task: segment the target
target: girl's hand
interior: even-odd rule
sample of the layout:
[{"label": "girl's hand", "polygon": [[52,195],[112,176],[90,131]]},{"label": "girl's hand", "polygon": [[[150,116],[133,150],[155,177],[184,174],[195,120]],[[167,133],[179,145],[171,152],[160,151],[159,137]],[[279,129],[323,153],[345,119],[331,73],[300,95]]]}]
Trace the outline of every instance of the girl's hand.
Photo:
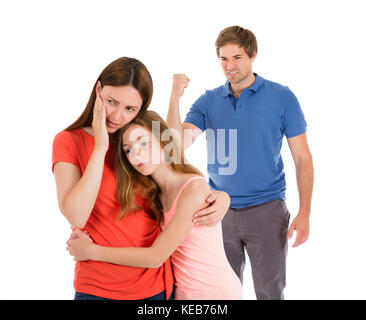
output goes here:
[{"label": "girl's hand", "polygon": [[209,203],[208,207],[197,212],[193,217],[193,221],[196,226],[200,225],[205,226],[213,226],[222,221],[230,205],[230,198],[226,192],[220,191],[213,191],[206,200],[207,203]]},{"label": "girl's hand", "polygon": [[93,116],[92,126],[94,134],[95,142],[95,149],[105,152],[109,149],[109,137],[106,124],[106,109],[103,103],[101,96],[97,94],[96,100],[94,105]]},{"label": "girl's hand", "polygon": [[83,261],[91,259],[92,253],[92,248],[94,244],[92,240],[87,233],[82,231],[79,229],[75,228],[68,241],[66,242],[68,246],[67,249],[68,250],[70,255],[73,256],[75,261]]}]

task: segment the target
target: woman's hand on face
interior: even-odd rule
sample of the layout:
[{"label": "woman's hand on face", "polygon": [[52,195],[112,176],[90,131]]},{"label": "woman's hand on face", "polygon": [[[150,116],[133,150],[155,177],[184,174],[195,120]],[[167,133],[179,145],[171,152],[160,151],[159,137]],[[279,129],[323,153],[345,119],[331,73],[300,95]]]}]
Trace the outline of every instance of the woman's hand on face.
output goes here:
[{"label": "woman's hand on face", "polygon": [[94,134],[95,142],[95,149],[100,150],[106,152],[109,147],[109,137],[106,124],[106,109],[104,105],[101,97],[97,94],[96,100],[94,105],[93,116],[92,126]]},{"label": "woman's hand on face", "polygon": [[196,226],[202,225],[203,226],[213,226],[222,221],[230,205],[230,198],[226,192],[220,191],[213,191],[206,200],[208,204],[206,208],[201,210],[194,214],[193,221]]},{"label": "woman's hand on face", "polygon": [[65,243],[67,243],[67,248],[66,248],[71,256],[74,256],[74,260],[77,261],[83,261],[91,259],[92,253],[92,249],[94,244],[87,232],[84,232],[79,229],[75,228],[74,227],[73,232],[70,236],[69,240]]}]

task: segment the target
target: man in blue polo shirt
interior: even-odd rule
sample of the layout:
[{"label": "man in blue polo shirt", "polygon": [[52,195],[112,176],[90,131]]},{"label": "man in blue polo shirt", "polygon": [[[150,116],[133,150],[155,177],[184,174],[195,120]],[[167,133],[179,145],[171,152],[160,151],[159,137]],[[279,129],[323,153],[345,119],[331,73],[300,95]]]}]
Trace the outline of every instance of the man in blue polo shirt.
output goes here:
[{"label": "man in blue polo shirt", "polygon": [[[257,299],[283,299],[286,277],[287,240],[296,231],[295,247],[306,241],[309,234],[309,220],[313,183],[313,170],[312,157],[306,140],[306,122],[298,101],[289,88],[267,80],[252,71],[252,66],[257,54],[257,43],[254,34],[249,30],[234,25],[221,31],[216,41],[217,54],[227,80],[224,85],[212,90],[207,90],[192,106],[182,124],[179,113],[179,100],[188,84],[189,80],[184,74],[175,74],[167,119],[169,126],[178,130],[184,140],[185,150],[204,130],[207,135],[208,169],[210,188],[227,192],[231,199],[231,205],[222,222],[225,252],[232,267],[242,282],[245,263],[245,249],[249,257],[252,268],[253,282]],[[298,214],[289,226],[290,215],[286,207],[285,200],[286,185],[283,162],[280,153],[284,134],[285,135],[295,163],[300,205]],[[188,133],[194,131],[194,135],[190,140]],[[212,215],[206,219],[215,219]]]}]

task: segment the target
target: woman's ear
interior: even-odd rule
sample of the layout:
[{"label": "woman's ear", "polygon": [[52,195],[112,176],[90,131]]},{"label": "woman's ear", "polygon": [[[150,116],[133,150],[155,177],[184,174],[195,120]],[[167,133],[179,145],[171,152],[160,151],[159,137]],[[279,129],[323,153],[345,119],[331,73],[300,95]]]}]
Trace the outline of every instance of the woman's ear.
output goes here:
[{"label": "woman's ear", "polygon": [[97,96],[100,96],[101,95],[102,85],[101,87],[101,83],[98,79],[96,86],[96,92]]}]

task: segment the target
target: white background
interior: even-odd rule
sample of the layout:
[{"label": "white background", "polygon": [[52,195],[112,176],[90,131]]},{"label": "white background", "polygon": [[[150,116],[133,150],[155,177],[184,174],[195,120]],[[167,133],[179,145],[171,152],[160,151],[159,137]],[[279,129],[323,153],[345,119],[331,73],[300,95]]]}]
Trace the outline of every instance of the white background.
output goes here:
[{"label": "white background", "polygon": [[[225,80],[215,54],[214,42],[220,30],[231,25],[240,25],[253,31],[257,37],[259,49],[254,71],[267,79],[289,86],[299,99],[308,123],[308,138],[315,164],[315,182],[311,220],[310,240],[299,248],[289,248],[285,297],[289,299],[365,299],[366,276],[365,241],[365,117],[365,29],[363,1],[156,1],[5,1],[0,4],[1,55],[0,64],[1,119],[0,132],[1,153],[0,248],[0,299],[72,299],[74,291],[72,284],[74,263],[65,249],[70,230],[67,222],[58,209],[54,179],[51,169],[51,147],[54,136],[75,120],[85,107],[95,80],[105,66],[120,56],[136,57],[151,71],[155,88],[151,109],[166,117],[173,73],[186,73],[192,81],[182,100],[181,114],[183,118],[192,103],[207,89],[221,85]],[[283,154],[288,185],[287,203],[293,219],[299,208],[294,165],[284,139]],[[190,161],[205,173],[205,141],[203,136],[187,153]],[[244,299],[255,299],[249,261],[244,274]]]}]

